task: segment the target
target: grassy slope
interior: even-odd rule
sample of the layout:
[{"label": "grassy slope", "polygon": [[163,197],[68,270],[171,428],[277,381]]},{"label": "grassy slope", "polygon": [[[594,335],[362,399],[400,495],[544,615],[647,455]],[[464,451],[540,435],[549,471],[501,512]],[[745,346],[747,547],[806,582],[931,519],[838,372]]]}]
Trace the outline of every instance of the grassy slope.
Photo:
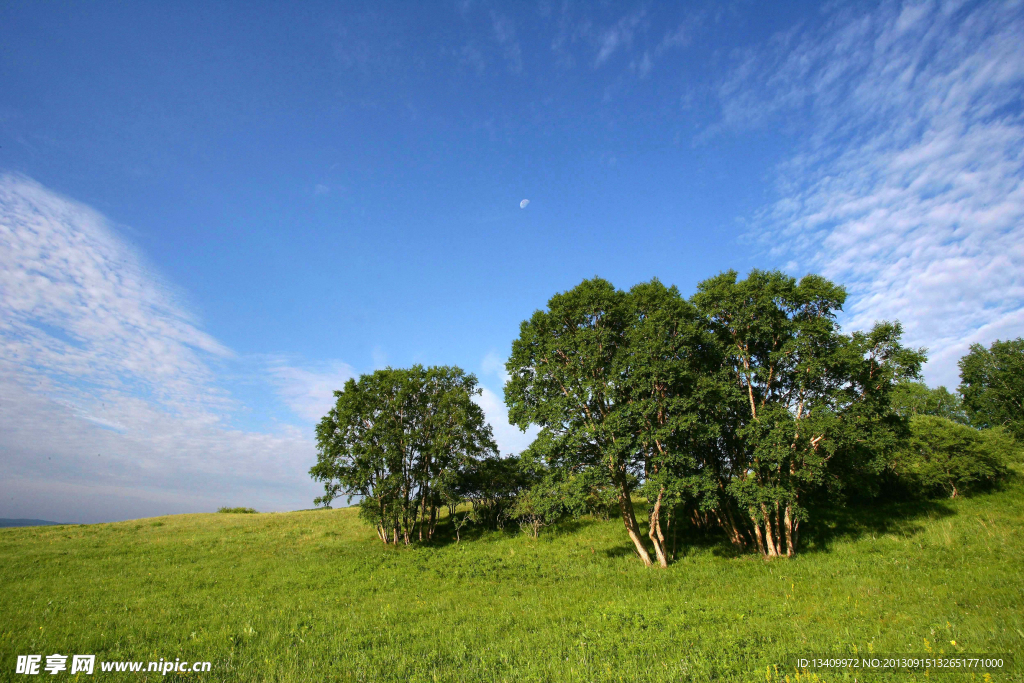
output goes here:
[{"label": "grassy slope", "polygon": [[[629,553],[620,521],[585,521],[558,530],[547,530],[538,541],[516,534],[488,533],[469,542],[434,547],[384,548],[351,510],[245,515],[184,515],[96,526],[0,529],[0,680],[30,678],[13,675],[15,654],[97,654],[97,660],[177,658],[214,661],[213,672],[193,677],[200,680],[766,680],[766,668],[795,654],[861,651],[923,653],[928,648],[967,652],[1019,652],[1024,644],[1024,485],[1018,480],[1001,492],[937,505],[893,507],[855,524],[851,515],[821,519],[807,532],[808,550],[793,561],[732,556],[727,546],[707,541],[689,547],[668,571],[646,570]],[[857,676],[858,680],[927,680],[922,674]],[[767,669],[767,680],[796,679],[791,665]],[[1024,660],[994,680],[1024,680]],[[970,675],[941,675],[940,681],[972,680]]]}]

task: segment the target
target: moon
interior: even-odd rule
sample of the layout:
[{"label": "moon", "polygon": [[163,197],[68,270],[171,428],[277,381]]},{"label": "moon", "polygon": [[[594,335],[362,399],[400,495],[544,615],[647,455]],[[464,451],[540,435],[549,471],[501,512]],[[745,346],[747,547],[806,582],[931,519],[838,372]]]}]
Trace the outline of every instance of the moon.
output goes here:
[{"label": "moon", "polygon": [[530,199],[523,199],[520,203],[519,205],[521,209],[525,209],[528,204],[530,203]]}]

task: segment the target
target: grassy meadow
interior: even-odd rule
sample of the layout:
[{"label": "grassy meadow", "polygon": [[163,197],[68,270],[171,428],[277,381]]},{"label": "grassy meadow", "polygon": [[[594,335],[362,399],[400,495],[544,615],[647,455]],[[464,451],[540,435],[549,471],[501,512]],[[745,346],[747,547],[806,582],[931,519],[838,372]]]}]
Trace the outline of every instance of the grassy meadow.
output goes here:
[{"label": "grassy meadow", "polygon": [[[62,654],[97,654],[96,678],[108,680],[312,681],[604,681],[1024,680],[1024,656],[1003,673],[800,673],[792,664],[795,655],[862,653],[1019,653],[1024,643],[1024,485],[1019,474],[1000,491],[959,500],[844,509],[807,524],[804,553],[792,560],[765,561],[754,555],[737,556],[719,539],[687,538],[678,561],[667,570],[646,570],[630,552],[620,519],[581,521],[545,531],[535,540],[515,530],[464,535],[462,543],[446,540],[429,547],[385,548],[352,509],[266,514],[192,514],[99,525],[0,529],[0,680],[35,680],[14,673],[17,654]],[[211,660],[212,672],[200,674],[101,674],[98,661],[160,659]],[[42,674],[48,680],[72,679],[70,674]]]}]

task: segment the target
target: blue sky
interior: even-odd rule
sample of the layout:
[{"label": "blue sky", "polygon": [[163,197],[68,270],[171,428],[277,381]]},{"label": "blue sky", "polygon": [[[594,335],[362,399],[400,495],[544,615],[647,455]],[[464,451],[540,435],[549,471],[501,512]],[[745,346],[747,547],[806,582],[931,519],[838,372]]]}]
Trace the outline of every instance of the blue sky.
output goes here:
[{"label": "blue sky", "polygon": [[956,386],[956,360],[971,343],[1021,336],[1024,325],[1024,126],[1022,111],[1024,9],[1019,2],[732,4],[527,3],[281,4],[52,4],[36,2],[0,6],[0,408],[1,516],[96,521],[244,504],[267,510],[308,507],[317,490],[305,474],[315,459],[311,428],[346,378],[386,365],[457,364],[481,377],[484,407],[504,452],[516,452],[530,440],[507,425],[501,404],[502,364],[521,321],[553,294],[597,274],[623,288],[655,276],[690,293],[699,281],[724,269],[781,268],[793,275],[821,272],[850,287],[844,325],[857,330],[880,318],[904,321],[908,343],[929,347],[928,382]]}]

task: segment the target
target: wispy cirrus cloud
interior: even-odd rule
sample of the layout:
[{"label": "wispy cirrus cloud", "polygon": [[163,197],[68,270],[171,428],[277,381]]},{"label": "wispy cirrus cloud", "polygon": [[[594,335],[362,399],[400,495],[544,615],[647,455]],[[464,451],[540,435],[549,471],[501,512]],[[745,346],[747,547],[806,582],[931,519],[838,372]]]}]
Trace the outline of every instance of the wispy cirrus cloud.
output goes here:
[{"label": "wispy cirrus cloud", "polygon": [[721,122],[710,133],[772,125],[800,133],[798,151],[777,168],[778,199],[755,218],[753,232],[772,256],[792,272],[819,271],[849,287],[846,326],[864,329],[876,319],[900,319],[905,325],[907,342],[931,349],[925,377],[933,383],[958,384],[956,361],[969,344],[1024,334],[1024,120],[1020,104],[1024,79],[1024,12],[1020,3],[887,3],[869,12],[836,11],[819,30],[798,29],[776,36],[769,44],[739,54],[732,75],[720,86]]},{"label": "wispy cirrus cloud", "polygon": [[594,66],[599,67],[610,59],[620,48],[627,50],[632,46],[634,34],[642,25],[646,12],[642,9],[623,17],[614,25],[601,32],[599,40],[598,52],[594,60]]},{"label": "wispy cirrus cloud", "polygon": [[[306,471],[316,459],[311,427],[332,407],[333,393],[357,372],[343,361],[310,364],[283,357],[239,357],[207,333],[175,292],[158,277],[137,250],[128,245],[99,213],[19,175],[0,175],[0,415],[0,465],[5,473],[0,486],[0,516],[56,519],[67,522],[92,522],[160,514],[211,510],[223,505],[247,505],[263,510],[307,508],[317,492]],[[240,373],[244,382],[276,396],[305,424],[302,428],[276,422],[273,433],[240,430],[231,424],[247,407],[221,387],[225,380]],[[485,387],[477,402],[484,408],[503,453],[520,451],[532,438],[509,426],[500,393]],[[482,365],[490,384],[502,384],[502,361],[492,354]],[[374,349],[374,364],[384,364],[383,351]]]},{"label": "wispy cirrus cloud", "polygon": [[523,72],[522,50],[516,35],[515,23],[508,17],[492,11],[491,15],[492,25],[495,37],[502,50],[509,72],[517,75]]},{"label": "wispy cirrus cloud", "polygon": [[[0,457],[6,475],[0,492],[0,508],[10,516],[50,517],[63,521],[93,521],[158,513],[202,510],[233,502],[271,509],[307,505],[313,489],[305,473],[313,458],[309,436],[285,425],[275,434],[243,432],[230,426],[230,417],[240,406],[218,383],[218,365],[232,361],[233,353],[205,332],[176,295],[111,228],[103,216],[24,177],[3,174],[0,178],[0,403],[4,417],[0,434]],[[75,491],[73,498],[59,492]]]},{"label": "wispy cirrus cloud", "polygon": [[313,367],[300,367],[280,359],[270,361],[268,369],[282,397],[294,413],[310,423],[317,423],[335,404],[334,391],[341,390],[348,379],[356,377],[358,373],[349,365],[339,361],[323,364]]}]

